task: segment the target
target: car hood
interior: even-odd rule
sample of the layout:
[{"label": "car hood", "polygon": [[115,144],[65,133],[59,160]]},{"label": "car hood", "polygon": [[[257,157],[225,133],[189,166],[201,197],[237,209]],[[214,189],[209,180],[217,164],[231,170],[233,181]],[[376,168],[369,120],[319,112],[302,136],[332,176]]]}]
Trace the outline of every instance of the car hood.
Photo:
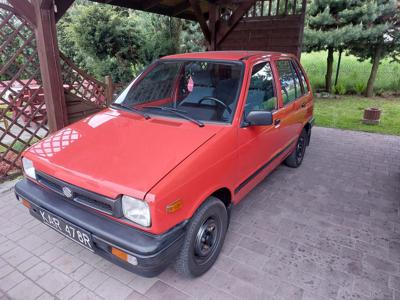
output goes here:
[{"label": "car hood", "polygon": [[146,120],[142,116],[132,113],[108,109],[69,126],[46,138],[30,148],[24,155],[33,160],[36,168],[41,171],[67,182],[109,197],[115,197],[122,194],[143,198],[148,191],[167,174],[181,162],[214,136],[214,135],[225,126],[208,124],[204,127],[200,127],[186,120],[156,117]]}]

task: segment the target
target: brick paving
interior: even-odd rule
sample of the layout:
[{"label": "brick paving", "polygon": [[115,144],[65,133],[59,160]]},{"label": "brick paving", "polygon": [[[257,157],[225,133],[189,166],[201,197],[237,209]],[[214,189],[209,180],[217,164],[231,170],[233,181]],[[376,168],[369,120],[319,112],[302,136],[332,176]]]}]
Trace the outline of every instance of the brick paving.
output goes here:
[{"label": "brick paving", "polygon": [[400,189],[400,137],[388,136],[320,128],[314,128],[312,141],[303,164],[298,170],[281,166],[244,199],[234,210],[230,229],[222,252],[215,266],[201,278],[192,280],[181,278],[170,268],[157,277],[150,279],[142,278],[110,263],[86,250],[30,217],[24,207],[16,202],[12,191],[7,191],[10,184],[0,185],[0,294],[0,298],[25,299],[184,299],[192,298],[209,299],[300,299],[304,300],[319,299],[400,299],[400,224],[399,211]]}]

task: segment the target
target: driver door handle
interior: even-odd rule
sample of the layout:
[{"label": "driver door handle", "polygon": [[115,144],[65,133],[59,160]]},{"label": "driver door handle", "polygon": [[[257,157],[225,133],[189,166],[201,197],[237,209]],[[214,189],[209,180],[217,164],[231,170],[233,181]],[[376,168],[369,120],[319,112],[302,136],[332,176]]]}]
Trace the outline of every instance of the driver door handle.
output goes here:
[{"label": "driver door handle", "polygon": [[275,119],[274,122],[275,127],[279,127],[279,126],[281,122],[281,120],[279,119]]},{"label": "driver door handle", "polygon": [[306,102],[304,102],[301,104],[301,108],[305,108],[306,106]]}]

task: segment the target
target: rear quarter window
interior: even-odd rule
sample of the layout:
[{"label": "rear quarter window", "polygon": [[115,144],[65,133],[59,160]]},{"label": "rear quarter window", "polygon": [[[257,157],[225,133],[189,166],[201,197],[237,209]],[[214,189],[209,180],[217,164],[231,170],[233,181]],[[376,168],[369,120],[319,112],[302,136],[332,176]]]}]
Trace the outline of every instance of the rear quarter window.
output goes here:
[{"label": "rear quarter window", "polygon": [[309,90],[305,77],[305,75],[300,66],[295,60],[294,63],[296,66],[296,68],[299,75],[300,73],[300,77],[303,89],[303,93],[306,94],[310,91]]},{"label": "rear quarter window", "polygon": [[279,73],[279,77],[281,85],[281,91],[284,105],[288,104],[296,99],[302,95],[302,92],[299,78],[292,61],[290,60],[278,60],[276,63],[277,68]]}]

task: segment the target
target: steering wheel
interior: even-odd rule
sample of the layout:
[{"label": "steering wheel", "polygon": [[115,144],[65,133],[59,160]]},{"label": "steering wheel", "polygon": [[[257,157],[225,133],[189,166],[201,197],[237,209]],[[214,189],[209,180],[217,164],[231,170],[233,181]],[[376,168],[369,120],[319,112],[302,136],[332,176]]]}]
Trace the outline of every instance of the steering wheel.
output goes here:
[{"label": "steering wheel", "polygon": [[198,104],[200,104],[204,101],[206,100],[210,100],[216,102],[218,104],[222,105],[229,113],[230,115],[232,112],[231,108],[227,105],[227,104],[220,100],[214,97],[210,96],[206,96],[202,98],[198,101]]}]

